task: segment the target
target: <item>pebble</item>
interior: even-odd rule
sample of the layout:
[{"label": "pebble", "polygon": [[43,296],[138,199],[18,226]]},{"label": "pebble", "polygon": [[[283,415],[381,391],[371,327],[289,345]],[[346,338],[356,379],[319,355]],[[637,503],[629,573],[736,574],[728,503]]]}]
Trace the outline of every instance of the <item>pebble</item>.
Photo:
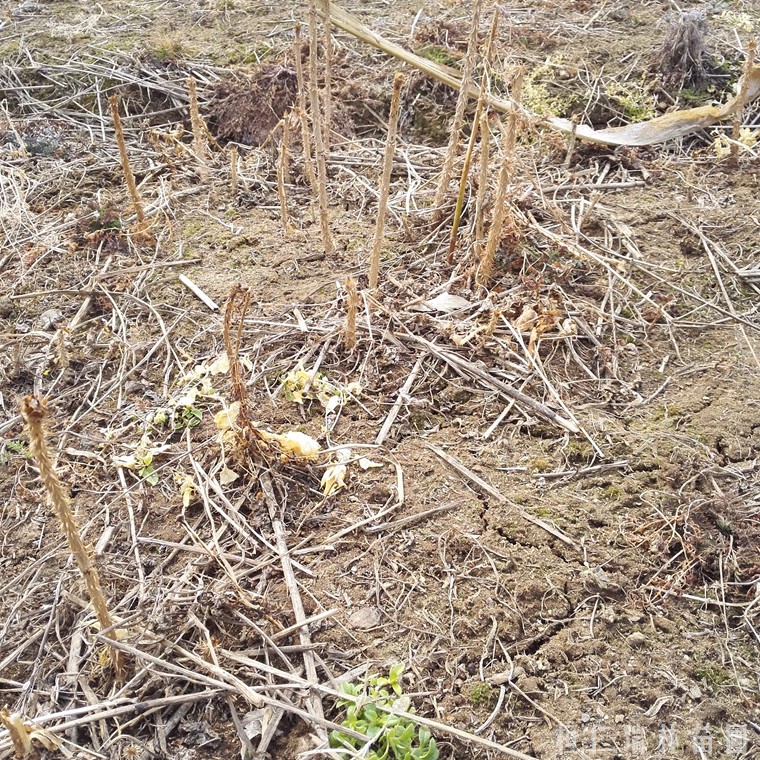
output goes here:
[{"label": "pebble", "polygon": [[646,641],[646,637],[643,633],[639,632],[633,632],[627,637],[627,641],[630,646],[635,647],[641,647]]},{"label": "pebble", "polygon": [[360,630],[368,630],[377,627],[380,623],[382,619],[382,612],[376,607],[364,607],[352,613],[348,619],[348,624],[353,628]]}]

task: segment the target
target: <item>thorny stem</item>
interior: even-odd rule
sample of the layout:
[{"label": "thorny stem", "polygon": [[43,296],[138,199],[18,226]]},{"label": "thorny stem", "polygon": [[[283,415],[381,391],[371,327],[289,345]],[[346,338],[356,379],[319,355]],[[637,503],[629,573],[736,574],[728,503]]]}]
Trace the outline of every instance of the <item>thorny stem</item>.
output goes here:
[{"label": "thorny stem", "polygon": [[118,109],[118,95],[111,95],[109,100],[122,167],[126,182],[140,226],[144,227],[146,220],[145,214],[130,164]]},{"label": "thorny stem", "polygon": [[[115,641],[116,635],[112,629],[113,623],[102,589],[97,569],[83,540],[71,509],[69,498],[55,469],[46,438],[44,424],[47,413],[47,403],[41,398],[27,395],[23,399],[20,406],[21,413],[28,425],[30,448],[39,470],[42,482],[58,518],[72,555],[81,574],[101,628],[108,631],[107,636]],[[119,677],[124,674],[119,651],[112,647],[111,654],[114,668]]]},{"label": "thorny stem", "polygon": [[741,134],[742,115],[747,101],[747,93],[750,82],[750,75],[753,68],[757,45],[754,39],[749,42],[747,50],[747,58],[745,63],[743,75],[740,80],[739,91],[737,95],[737,106],[732,125],[732,140],[730,146],[730,156],[731,162],[734,166],[738,166],[739,154],[739,141]]}]

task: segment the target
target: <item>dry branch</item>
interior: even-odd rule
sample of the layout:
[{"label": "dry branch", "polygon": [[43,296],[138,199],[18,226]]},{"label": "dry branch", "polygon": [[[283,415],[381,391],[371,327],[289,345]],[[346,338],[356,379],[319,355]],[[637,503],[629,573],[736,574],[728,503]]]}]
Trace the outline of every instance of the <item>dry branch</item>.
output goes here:
[{"label": "dry branch", "polygon": [[427,443],[425,445],[438,456],[450,465],[458,472],[475,485],[480,490],[496,498],[499,502],[508,504],[519,513],[523,519],[541,528],[571,547],[578,549],[578,543],[555,526],[531,515],[518,505],[511,502],[492,486],[473,472],[457,459],[433,444]]},{"label": "dry branch", "polygon": [[[732,117],[744,105],[736,95],[721,106],[707,106],[677,111],[646,121],[619,127],[595,130],[585,125],[578,125],[567,119],[555,117],[544,118],[532,115],[538,124],[597,144],[639,146],[655,144],[677,138]],[[330,18],[333,24],[363,41],[405,62],[456,89],[462,86],[461,76],[456,70],[429,60],[415,54],[373,32],[356,18],[331,1]],[[739,89],[745,88],[747,104],[760,97],[760,65],[754,65],[740,82]],[[511,112],[511,104],[509,100],[488,95],[488,103],[495,110],[507,113]],[[473,86],[467,90],[470,98],[478,98],[480,88]]]},{"label": "dry branch", "polygon": [[286,185],[289,175],[289,141],[290,131],[289,127],[290,115],[287,114],[280,122],[282,129],[282,136],[278,152],[277,173],[277,177],[278,197],[280,205],[280,212],[284,235],[287,237],[293,232],[290,223],[287,200]]}]

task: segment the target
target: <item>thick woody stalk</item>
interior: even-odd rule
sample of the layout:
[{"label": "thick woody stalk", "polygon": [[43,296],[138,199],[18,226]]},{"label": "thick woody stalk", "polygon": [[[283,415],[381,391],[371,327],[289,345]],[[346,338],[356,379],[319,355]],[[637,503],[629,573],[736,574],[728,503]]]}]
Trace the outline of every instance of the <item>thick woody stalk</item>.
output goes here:
[{"label": "thick woody stalk", "polygon": [[380,255],[383,241],[384,229],[396,141],[401,87],[404,81],[403,75],[397,71],[394,80],[388,125],[388,129],[380,191],[379,204],[373,246],[370,259],[369,278],[369,286],[371,290],[378,287]]},{"label": "thick woody stalk", "polygon": [[[42,482],[58,518],[72,555],[83,579],[102,631],[113,627],[113,623],[102,589],[98,573],[80,533],[71,509],[68,496],[55,469],[46,438],[44,425],[47,409],[44,400],[37,397],[27,396],[22,400],[20,411],[28,426],[30,448],[39,470]],[[118,649],[112,649],[112,660],[117,673],[121,669]],[[109,638],[115,639],[115,633],[111,630],[107,634]]]},{"label": "thick woody stalk", "polygon": [[315,0],[309,0],[309,86],[312,124],[317,165],[317,188],[320,224],[324,251],[329,255],[335,250],[329,223],[327,188],[326,152],[323,137],[323,121],[321,111],[318,87],[318,41],[317,14]]},{"label": "thick woody stalk", "polygon": [[118,95],[112,95],[109,99],[110,107],[114,123],[115,133],[122,167],[127,187],[130,194],[138,221],[141,227],[145,226],[146,218],[141,199],[138,191],[130,164],[118,109]]}]

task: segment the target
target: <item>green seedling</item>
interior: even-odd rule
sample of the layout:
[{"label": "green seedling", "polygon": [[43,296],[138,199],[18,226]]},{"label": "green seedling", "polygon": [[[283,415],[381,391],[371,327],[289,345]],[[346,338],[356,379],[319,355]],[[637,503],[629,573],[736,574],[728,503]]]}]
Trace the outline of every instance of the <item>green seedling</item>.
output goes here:
[{"label": "green seedling", "polygon": [[9,440],[0,445],[0,464],[6,464],[11,458],[13,454],[25,458],[30,458],[30,453],[25,444],[19,440]]},{"label": "green seedling", "polygon": [[370,745],[368,753],[361,755],[369,760],[437,760],[439,753],[435,740],[427,728],[418,725],[408,718],[387,712],[383,708],[406,712],[412,712],[411,699],[403,694],[401,683],[404,664],[400,663],[391,668],[388,678],[376,675],[371,676],[362,684],[342,684],[340,690],[351,699],[338,699],[337,707],[346,711],[341,725],[366,737],[366,742],[338,730],[330,733],[330,745],[341,758],[351,758],[366,744]]},{"label": "green seedling", "polygon": [[173,427],[175,431],[183,430],[189,428],[193,428],[200,424],[202,417],[202,411],[194,406],[190,405],[176,408],[172,414],[173,422]]},{"label": "green seedling", "polygon": [[154,486],[158,484],[159,480],[158,474],[152,465],[153,457],[152,453],[148,452],[143,455],[138,462],[138,475],[148,483],[149,485]]}]

